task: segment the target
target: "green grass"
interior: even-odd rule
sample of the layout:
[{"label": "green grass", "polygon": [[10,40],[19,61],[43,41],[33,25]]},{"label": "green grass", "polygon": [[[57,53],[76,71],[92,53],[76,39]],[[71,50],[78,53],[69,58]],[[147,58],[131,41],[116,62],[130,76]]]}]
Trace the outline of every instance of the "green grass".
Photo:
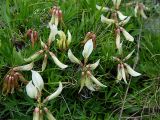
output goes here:
[{"label": "green grass", "polygon": [[[100,16],[102,13],[95,8],[95,4],[103,5],[107,5],[111,6],[113,3],[108,0],[104,1],[100,0],[66,0],[66,3],[62,0],[57,1],[53,0],[12,0],[14,1],[6,0],[1,0],[0,3],[0,68],[0,83],[3,83],[3,78],[9,69],[10,67],[17,66],[24,64],[23,58],[27,58],[41,48],[40,42],[37,42],[34,48],[32,48],[29,39],[24,35],[29,28],[34,28],[38,33],[40,37],[43,41],[47,41],[49,33],[49,28],[46,28],[51,17],[49,13],[50,8],[54,5],[59,5],[63,12],[63,24],[60,24],[60,28],[64,31],[70,30],[72,37],[72,41],[70,47],[73,53],[82,60],[82,52],[83,48],[80,43],[83,39],[87,32],[91,31],[95,33],[97,37],[96,39],[97,45],[96,49],[92,53],[89,60],[90,63],[94,63],[99,59],[101,59],[100,64],[93,74],[104,84],[107,85],[107,88],[101,88],[99,91],[91,92],[84,88],[80,94],[78,94],[80,86],[80,70],[78,66],[70,62],[67,56],[67,52],[60,52],[57,48],[55,41],[50,49],[55,52],[60,60],[69,65],[68,69],[60,70],[50,57],[48,63],[46,70],[41,74],[46,84],[45,88],[51,93],[57,88],[57,81],[68,82],[68,84],[64,84],[64,88],[60,96],[47,104],[48,107],[57,120],[117,120],[119,117],[120,111],[127,86],[122,82],[116,84],[115,82],[117,71],[117,63],[112,60],[112,57],[117,55],[115,44],[113,29],[112,27],[106,29],[106,24],[102,24],[100,20]],[[138,77],[132,79],[126,99],[122,119],[126,119],[128,117],[138,117],[147,120],[159,120],[160,92],[159,84],[160,76],[160,37],[158,23],[152,30],[151,27],[155,18],[159,19],[159,13],[154,8],[154,4],[147,0],[145,5],[150,7],[151,11],[146,14],[150,17],[147,20],[139,19],[132,17],[129,23],[125,26],[126,30],[129,30],[136,40],[133,44],[124,40],[124,50],[126,55],[135,48],[136,50],[136,41],[140,35],[141,41],[140,46],[140,59],[136,68],[136,71],[142,73],[142,76]],[[28,97],[25,91],[25,87],[23,84],[21,90],[7,96],[0,95],[0,119],[24,120],[28,120],[32,119],[32,115],[36,102]],[[21,51],[17,52],[12,41],[22,41],[25,43],[25,47]],[[34,70],[39,70],[41,67],[42,61],[41,59],[35,62]],[[133,15],[133,8],[122,9],[126,15]],[[27,72],[22,72],[27,80],[31,80],[31,71]],[[134,64],[136,53],[136,51],[128,62],[131,66]],[[140,34],[140,29],[142,25],[142,33]],[[44,96],[48,95],[44,91]]]}]

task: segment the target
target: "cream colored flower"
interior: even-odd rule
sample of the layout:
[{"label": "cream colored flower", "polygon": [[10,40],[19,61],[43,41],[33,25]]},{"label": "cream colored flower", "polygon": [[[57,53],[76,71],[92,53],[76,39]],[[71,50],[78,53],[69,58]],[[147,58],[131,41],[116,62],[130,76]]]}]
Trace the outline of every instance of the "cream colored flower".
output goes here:
[{"label": "cream colored flower", "polygon": [[54,53],[50,52],[49,53],[51,56],[56,65],[62,69],[64,69],[68,67],[68,65],[66,65],[59,61],[57,57],[56,57]]},{"label": "cream colored flower", "polygon": [[108,7],[104,7],[97,5],[96,6],[97,9],[102,11],[103,12],[108,12],[110,9]]},{"label": "cream colored flower", "polygon": [[111,25],[111,24],[115,23],[115,20],[106,18],[104,15],[101,15],[101,22],[104,23]]},{"label": "cream colored flower", "polygon": [[47,97],[46,98],[43,102],[44,103],[53,99],[59,96],[59,95],[62,91],[63,87],[61,82],[59,82],[59,86],[57,90],[53,93]]},{"label": "cream colored flower", "polygon": [[134,51],[134,50],[126,56],[123,60],[118,59],[120,58],[113,57],[113,59],[121,63],[118,64],[117,71],[117,82],[121,81],[123,79],[126,84],[127,84],[127,79],[129,74],[134,77],[140,76],[141,74],[132,69],[127,63],[124,62],[129,59],[133,53]]}]

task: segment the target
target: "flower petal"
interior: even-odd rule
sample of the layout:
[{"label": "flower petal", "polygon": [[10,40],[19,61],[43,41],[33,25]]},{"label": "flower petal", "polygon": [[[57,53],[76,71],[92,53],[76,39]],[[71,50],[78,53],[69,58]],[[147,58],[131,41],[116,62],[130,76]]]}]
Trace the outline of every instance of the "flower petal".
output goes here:
[{"label": "flower petal", "polygon": [[85,43],[84,48],[82,54],[85,59],[89,59],[88,58],[92,52],[93,50],[93,42],[91,38],[90,40],[89,40]]},{"label": "flower petal", "polygon": [[41,46],[44,48],[47,47],[45,43],[40,39]]},{"label": "flower petal", "polygon": [[124,70],[124,66],[125,65],[121,64],[121,69],[120,69],[122,73],[122,77],[125,83],[127,84],[126,77],[125,68]]},{"label": "flower petal", "polygon": [[113,4],[114,5],[115,5],[117,0],[112,0]]},{"label": "flower petal", "polygon": [[138,9],[139,7],[137,3],[134,10],[135,17],[137,17],[138,11]]},{"label": "flower petal", "polygon": [[105,15],[101,15],[101,21],[102,23],[111,24],[115,23],[115,20],[106,18],[106,17],[103,16]]},{"label": "flower petal", "polygon": [[121,3],[121,0],[116,0],[116,7],[118,10]]},{"label": "flower petal", "polygon": [[119,25],[123,26],[126,25],[129,21],[131,17],[129,15],[127,18],[119,23]]},{"label": "flower petal", "polygon": [[102,11],[103,12],[108,12],[110,9],[108,7],[104,7],[97,5],[96,6],[97,9]]},{"label": "flower petal", "polygon": [[39,114],[40,110],[37,106],[34,110],[33,115],[33,120],[40,120],[40,115]]},{"label": "flower petal", "polygon": [[92,81],[89,80],[91,79],[86,78],[85,81],[85,85],[89,90],[94,91],[95,91]]},{"label": "flower petal", "polygon": [[128,60],[132,55],[134,53],[135,49],[133,51],[126,56],[123,60],[124,61]]},{"label": "flower petal", "polygon": [[44,58],[42,65],[42,73],[44,71],[47,65],[47,63],[48,55],[46,54],[45,53]]},{"label": "flower petal", "polygon": [[117,49],[120,49],[120,31],[119,27],[116,31],[116,45]]},{"label": "flower petal", "polygon": [[127,40],[133,42],[134,40],[134,39],[125,29],[121,27],[122,32],[124,36],[126,39]]},{"label": "flower petal", "polygon": [[37,89],[32,83],[32,81],[31,81],[26,85],[26,89],[27,95],[31,98],[37,98],[38,94],[38,90]]},{"label": "flower petal", "polygon": [[84,75],[84,72],[82,72],[82,77],[80,83],[81,81],[81,84],[79,92],[80,93],[83,88],[85,84],[86,79],[85,78],[83,75]]},{"label": "flower petal", "polygon": [[145,19],[147,19],[146,13],[145,15],[143,8],[142,10],[141,8],[140,12],[141,16]]},{"label": "flower petal", "polygon": [[98,61],[92,64],[88,64],[86,67],[90,68],[92,70],[96,69],[99,64],[100,60],[100,58]]},{"label": "flower petal", "polygon": [[33,83],[35,86],[39,91],[40,93],[44,87],[44,83],[42,78],[40,74],[36,71],[31,70],[32,74],[32,79]]},{"label": "flower petal", "polygon": [[71,50],[69,48],[68,53],[68,58],[69,58],[71,62],[79,64],[81,64],[81,61],[76,58],[73,54]]},{"label": "flower petal", "polygon": [[91,80],[97,84],[97,85],[102,87],[106,87],[108,86],[104,85],[100,82],[88,71],[87,72],[87,73]]},{"label": "flower petal", "polygon": [[49,52],[56,65],[62,69],[64,69],[68,67],[68,65],[66,65],[60,62],[58,59],[56,56],[54,56],[56,55],[51,52]]},{"label": "flower petal", "polygon": [[122,75],[121,66],[122,65],[118,64],[117,73],[117,82],[121,81],[122,79]]},{"label": "flower petal", "polygon": [[13,70],[18,71],[28,71],[32,69],[34,64],[32,61],[31,63],[26,65],[14,67]]},{"label": "flower petal", "polygon": [[70,31],[68,29],[67,34],[68,34],[67,45],[69,46],[71,42],[72,37]]},{"label": "flower petal", "polygon": [[130,75],[136,77],[136,76],[140,76],[141,74],[133,70],[128,64],[124,63],[125,66],[127,70]]},{"label": "flower petal", "polygon": [[28,58],[25,58],[24,61],[29,62],[33,61],[34,60],[40,56],[40,55],[45,51],[41,50],[37,52]]},{"label": "flower petal", "polygon": [[58,32],[57,26],[53,24],[49,24],[50,29],[51,31],[50,30],[49,40],[54,41],[55,39],[55,37]]},{"label": "flower petal", "polygon": [[47,97],[46,98],[43,102],[44,103],[53,99],[57,97],[62,91],[63,87],[61,82],[59,82],[59,86],[57,90],[53,93]]},{"label": "flower petal", "polygon": [[44,110],[48,119],[49,120],[56,120],[50,111],[45,107]]},{"label": "flower petal", "polygon": [[117,11],[118,16],[120,20],[124,20],[128,17],[124,15],[119,11]]}]

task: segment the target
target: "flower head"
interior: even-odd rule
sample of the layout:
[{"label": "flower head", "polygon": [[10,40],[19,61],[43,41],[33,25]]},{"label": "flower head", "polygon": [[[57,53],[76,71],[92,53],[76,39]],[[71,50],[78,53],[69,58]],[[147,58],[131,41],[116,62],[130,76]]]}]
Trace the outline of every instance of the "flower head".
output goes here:
[{"label": "flower head", "polygon": [[[92,75],[91,70],[92,70],[96,69],[99,64],[100,60],[99,59],[96,63],[92,64],[87,64],[89,56],[90,56],[93,50],[93,42],[91,38],[90,40],[89,40],[85,43],[84,48],[82,54],[84,58],[84,63],[82,63],[79,59],[74,56],[70,49],[68,51],[68,56],[71,62],[78,64],[81,66],[82,73],[81,78],[81,86],[79,92],[83,89],[84,86],[86,86],[89,90],[94,91],[96,90],[97,86],[103,87],[107,87],[100,82]],[[95,84],[95,85],[93,84],[94,82]]]},{"label": "flower head", "polygon": [[64,32],[62,31],[58,31],[58,35],[60,36],[60,39],[57,39],[57,44],[58,48],[62,51],[64,51],[68,49],[71,42],[71,38],[72,38],[70,31],[68,29],[67,35],[68,33],[68,38],[66,38],[66,36]]},{"label": "flower head", "polygon": [[54,6],[50,11],[50,12],[52,16],[51,20],[50,21],[51,24],[56,24],[54,25],[58,26],[58,24],[61,20],[62,22],[62,12],[58,6]]},{"label": "flower head", "polygon": [[26,33],[27,37],[31,40],[32,46],[33,48],[35,43],[38,39],[38,32],[31,29],[30,29],[26,31],[28,32]]},{"label": "flower head", "polygon": [[42,78],[40,74],[36,71],[32,71],[34,70],[30,71],[32,72],[32,79],[26,86],[26,90],[27,94],[29,97],[37,100],[37,106],[34,110],[33,115],[33,119],[36,120],[43,119],[45,113],[46,115],[46,117],[51,120],[55,120],[55,119],[52,114],[46,107],[46,105],[43,105],[47,102],[59,96],[59,95],[62,91],[63,87],[61,82],[59,82],[59,86],[57,90],[48,96],[42,101],[42,90],[44,87],[44,83]]},{"label": "flower head", "polygon": [[134,10],[135,14],[135,18],[136,17],[139,15],[140,15],[145,19],[147,19],[147,17],[144,11],[150,9],[148,8],[142,3],[137,3]]},{"label": "flower head", "polygon": [[126,84],[127,84],[127,78],[129,74],[134,77],[138,76],[142,75],[141,74],[132,69],[127,63],[124,62],[129,59],[132,55],[134,51],[134,50],[126,56],[123,60],[118,59],[120,58],[114,57],[113,56],[114,60],[115,60],[119,62],[117,69],[117,82],[121,81],[123,79]]},{"label": "flower head", "polygon": [[20,72],[21,71],[28,71],[32,69],[33,67],[33,63],[31,63],[26,65],[20,66],[18,66],[10,69],[7,73],[4,78],[2,91],[3,95],[7,95],[8,93],[12,93],[10,94],[14,93],[15,89],[19,89],[19,81],[22,83],[26,84],[27,82],[23,76]]}]

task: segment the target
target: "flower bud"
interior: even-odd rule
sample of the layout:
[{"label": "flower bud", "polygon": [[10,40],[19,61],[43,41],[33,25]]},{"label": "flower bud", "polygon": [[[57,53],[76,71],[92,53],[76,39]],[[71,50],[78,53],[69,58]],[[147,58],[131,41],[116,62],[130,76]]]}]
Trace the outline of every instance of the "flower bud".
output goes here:
[{"label": "flower bud", "polygon": [[50,111],[45,107],[44,110],[48,119],[49,120],[56,120]]},{"label": "flower bud", "polygon": [[50,23],[52,24],[56,24],[54,25],[58,26],[58,24],[61,20],[62,22],[62,12],[59,7],[55,6],[50,10],[50,12],[52,15],[52,16]]},{"label": "flower bud", "polygon": [[60,36],[60,39],[57,39],[57,43],[58,47],[61,51],[64,51],[68,49],[71,42],[71,37],[72,39],[71,34],[68,29],[67,35],[68,33],[68,37],[66,40],[66,36],[64,32],[62,31],[58,31],[58,35]]},{"label": "flower bud", "polygon": [[84,46],[84,48],[82,54],[85,59],[86,61],[92,52],[93,50],[93,43],[91,38],[90,40],[88,40]]},{"label": "flower bud", "polygon": [[31,29],[29,29],[26,34],[28,34],[26,35],[30,38],[32,45],[33,48],[34,46],[34,45],[38,38],[38,34],[37,31],[35,31]]},{"label": "flower bud", "polygon": [[39,120],[39,114],[40,110],[37,106],[34,110],[33,115],[33,120]]},{"label": "flower bud", "polygon": [[96,37],[95,33],[91,32],[88,32],[85,37],[83,41],[80,43],[85,44],[88,40],[92,39],[94,49],[95,47],[96,49]]}]

